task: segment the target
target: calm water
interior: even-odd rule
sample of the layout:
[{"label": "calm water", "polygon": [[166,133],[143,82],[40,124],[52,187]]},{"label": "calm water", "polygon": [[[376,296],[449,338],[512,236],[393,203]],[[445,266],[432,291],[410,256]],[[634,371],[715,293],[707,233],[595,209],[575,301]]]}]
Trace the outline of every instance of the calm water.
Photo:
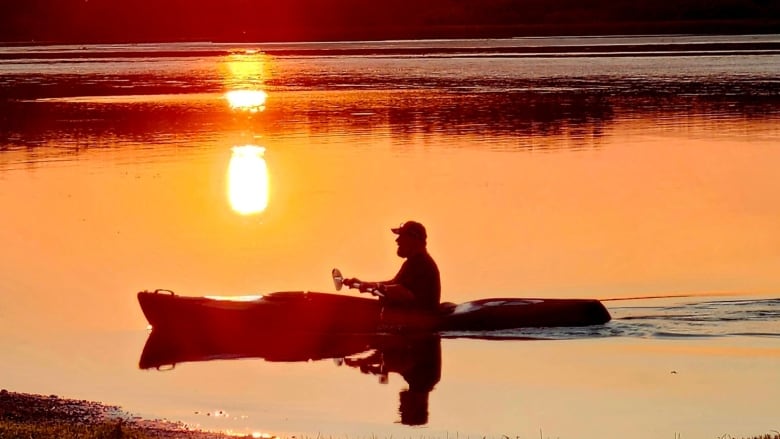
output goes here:
[{"label": "calm water", "polygon": [[[243,45],[44,46],[0,48],[0,310],[1,386],[11,390],[107,401],[148,417],[165,417],[208,428],[286,436],[485,437],[635,438],[741,436],[779,430],[776,395],[780,392],[780,178],[780,36],[728,37],[555,38],[472,41]],[[444,299],[457,302],[487,297],[588,297],[604,299],[615,320],[602,327],[522,330],[488,334],[446,333],[424,352],[438,354],[424,425],[406,426],[399,410],[410,405],[407,381],[396,371],[415,362],[384,342],[375,340],[316,356],[317,361],[278,361],[261,345],[251,352],[222,350],[206,358],[179,359],[172,371],[141,370],[138,363],[149,334],[134,295],[142,289],[169,288],[186,295],[263,293],[284,290],[334,291],[328,275],[335,265],[349,275],[384,279],[400,266],[390,228],[409,218],[428,226],[429,246],[443,273]],[[374,352],[399,365],[388,376],[350,366]]]}]

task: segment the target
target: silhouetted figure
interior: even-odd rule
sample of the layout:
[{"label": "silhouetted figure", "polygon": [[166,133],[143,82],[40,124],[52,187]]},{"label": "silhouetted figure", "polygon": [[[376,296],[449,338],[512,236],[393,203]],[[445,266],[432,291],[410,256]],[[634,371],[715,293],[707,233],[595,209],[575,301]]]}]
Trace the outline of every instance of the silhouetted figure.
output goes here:
[{"label": "silhouetted figure", "polygon": [[406,259],[397,274],[391,280],[379,282],[363,282],[356,278],[347,279],[343,282],[348,285],[359,283],[361,291],[377,290],[385,296],[381,299],[384,305],[394,308],[414,309],[419,311],[436,312],[439,306],[441,294],[440,277],[437,265],[427,250],[427,233],[423,225],[414,221],[408,221],[399,227],[391,229],[396,235],[397,251],[398,256]]},{"label": "silhouetted figure", "polygon": [[428,403],[429,395],[441,378],[441,348],[440,337],[436,334],[417,334],[413,336],[392,335],[382,339],[376,346],[375,351],[367,357],[355,359],[349,358],[345,359],[345,364],[358,368],[364,373],[368,373],[380,376],[380,382],[386,383],[388,374],[392,372],[400,374],[408,384],[408,389],[402,390],[399,394],[399,406],[400,422],[405,425],[425,425],[428,421]]}]

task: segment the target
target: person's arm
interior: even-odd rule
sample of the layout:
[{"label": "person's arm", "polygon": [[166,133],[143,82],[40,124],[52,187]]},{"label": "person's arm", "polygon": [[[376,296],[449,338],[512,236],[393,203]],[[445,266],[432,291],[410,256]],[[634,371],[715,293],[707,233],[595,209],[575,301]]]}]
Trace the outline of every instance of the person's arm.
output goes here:
[{"label": "person's arm", "polygon": [[409,304],[415,302],[415,297],[411,291],[403,285],[396,283],[389,282],[387,283],[381,283],[377,286],[377,290],[384,295],[387,301],[400,304]]},{"label": "person's arm", "polygon": [[364,282],[357,278],[344,279],[344,284],[350,286],[357,284],[361,285],[358,289],[362,292],[367,292],[372,290],[376,290],[385,296],[386,300],[396,303],[410,303],[414,302],[415,298],[412,292],[404,286],[399,283],[394,279],[378,282]]},{"label": "person's arm", "polygon": [[379,285],[386,285],[395,283],[395,279],[386,281],[374,282],[363,281],[357,278],[348,278],[343,280],[343,284],[349,287],[354,287],[355,285],[359,285],[359,290],[362,292],[366,292],[375,289],[379,289]]}]

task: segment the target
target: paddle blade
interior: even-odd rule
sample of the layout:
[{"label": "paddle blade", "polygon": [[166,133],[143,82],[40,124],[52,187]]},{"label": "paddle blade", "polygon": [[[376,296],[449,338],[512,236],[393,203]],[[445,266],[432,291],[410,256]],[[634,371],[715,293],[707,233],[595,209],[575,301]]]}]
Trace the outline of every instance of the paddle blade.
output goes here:
[{"label": "paddle blade", "polygon": [[334,284],[336,290],[339,291],[341,290],[343,286],[343,282],[344,278],[339,269],[335,268],[332,271],[332,276]]}]

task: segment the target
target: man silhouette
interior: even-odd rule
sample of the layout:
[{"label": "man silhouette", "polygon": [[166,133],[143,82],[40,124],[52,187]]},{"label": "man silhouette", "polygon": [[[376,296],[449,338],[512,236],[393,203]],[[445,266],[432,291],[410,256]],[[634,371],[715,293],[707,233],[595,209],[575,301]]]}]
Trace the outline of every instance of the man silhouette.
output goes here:
[{"label": "man silhouette", "polygon": [[427,235],[425,227],[421,223],[414,221],[407,221],[399,227],[390,230],[397,235],[397,255],[405,259],[399,271],[391,280],[378,282],[363,282],[356,278],[347,279],[343,282],[348,286],[359,282],[361,291],[367,291],[376,290],[383,295],[383,305],[395,308],[407,308],[421,311],[434,312],[438,310],[441,295],[440,276],[437,265],[427,250]]}]

